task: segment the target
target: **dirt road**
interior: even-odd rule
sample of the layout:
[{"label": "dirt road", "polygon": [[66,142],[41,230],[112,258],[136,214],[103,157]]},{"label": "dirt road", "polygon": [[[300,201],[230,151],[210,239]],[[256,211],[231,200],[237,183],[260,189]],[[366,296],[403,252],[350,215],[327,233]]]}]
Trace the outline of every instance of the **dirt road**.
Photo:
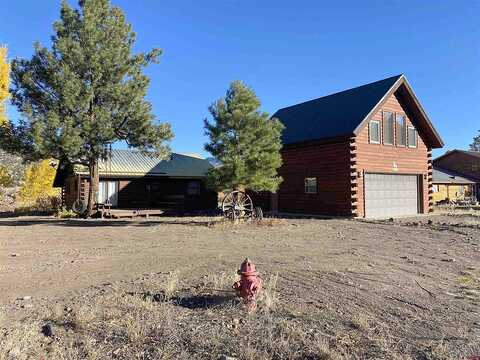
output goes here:
[{"label": "dirt road", "polygon": [[[350,220],[281,220],[272,225],[237,225],[213,223],[213,218],[163,218],[133,221],[63,220],[48,218],[20,218],[0,219],[0,302],[5,309],[23,311],[19,298],[32,296],[32,303],[71,297],[107,283],[133,281],[142,277],[176,271],[186,286],[198,284],[205,276],[224,272],[232,274],[246,255],[253,259],[264,276],[278,273],[280,294],[283,299],[302,308],[329,308],[341,313],[364,313],[395,326],[395,322],[403,321],[401,332],[421,339],[423,326],[434,326],[428,332],[429,338],[446,337],[472,339],[480,336],[480,286],[480,218],[475,216],[434,216],[390,222],[366,222]],[[424,310],[430,314],[409,319],[411,312]]]}]

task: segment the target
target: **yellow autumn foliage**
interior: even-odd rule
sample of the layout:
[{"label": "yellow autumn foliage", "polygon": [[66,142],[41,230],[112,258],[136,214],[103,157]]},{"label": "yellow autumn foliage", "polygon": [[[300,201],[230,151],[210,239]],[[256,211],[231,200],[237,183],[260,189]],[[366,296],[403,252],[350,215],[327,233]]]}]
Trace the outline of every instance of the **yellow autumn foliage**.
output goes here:
[{"label": "yellow autumn foliage", "polygon": [[24,180],[18,192],[18,199],[20,203],[27,204],[31,204],[36,202],[40,199],[60,195],[60,189],[56,188],[53,188],[53,183],[56,171],[56,164],[52,167],[52,160],[45,160],[29,165],[25,171]]},{"label": "yellow autumn foliage", "polygon": [[6,115],[5,103],[9,95],[9,73],[10,67],[7,61],[7,47],[0,47],[0,125],[5,124],[7,120]]},{"label": "yellow autumn foliage", "polygon": [[0,165],[0,188],[3,187],[9,187],[11,186],[13,181],[12,180],[11,176],[6,166]]}]

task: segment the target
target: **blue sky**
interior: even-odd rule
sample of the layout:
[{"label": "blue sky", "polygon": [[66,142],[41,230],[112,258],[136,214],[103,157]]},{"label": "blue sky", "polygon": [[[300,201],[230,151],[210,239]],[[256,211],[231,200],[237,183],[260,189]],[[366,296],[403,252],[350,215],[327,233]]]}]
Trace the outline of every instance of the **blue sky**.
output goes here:
[{"label": "blue sky", "polygon": [[[208,115],[207,106],[221,96],[232,80],[239,79],[253,87],[262,101],[262,110],[272,113],[278,108],[401,73],[405,73],[420,100],[445,142],[445,148],[433,154],[438,155],[447,149],[466,148],[480,126],[480,32],[478,24],[480,1],[367,1],[213,0],[136,0],[113,0],[122,8],[137,34],[136,51],[145,51],[157,46],[165,50],[160,64],[151,66],[147,72],[152,78],[148,96],[158,120],[171,122],[175,133],[172,147],[174,151],[202,153],[206,139],[203,134],[203,119]],[[60,0],[23,0],[8,3],[6,14],[0,23],[0,44],[8,44],[10,57],[31,57],[33,42],[37,40],[48,46],[53,24],[59,15]],[[9,111],[12,118],[18,117],[11,107]]]}]

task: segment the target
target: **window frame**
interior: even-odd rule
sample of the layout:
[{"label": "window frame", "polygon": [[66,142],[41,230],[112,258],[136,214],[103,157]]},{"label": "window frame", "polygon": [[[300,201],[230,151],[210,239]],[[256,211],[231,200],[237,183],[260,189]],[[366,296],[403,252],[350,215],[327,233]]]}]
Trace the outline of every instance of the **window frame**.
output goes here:
[{"label": "window frame", "polygon": [[[395,142],[395,113],[391,111],[387,111],[383,110],[382,113],[382,135],[383,145],[392,146],[394,146]],[[386,137],[385,134],[386,125],[385,127],[386,118],[385,114],[387,114],[387,113],[391,115],[392,123],[391,132],[392,130],[392,139],[391,143],[389,143],[385,142]]]},{"label": "window frame", "polygon": [[[398,112],[395,112],[395,143],[397,147],[407,147],[407,130],[406,115],[402,113]],[[400,115],[403,119],[403,124],[404,132],[403,130],[404,138],[404,144],[399,144],[398,138],[398,134],[402,132],[398,131],[398,124],[397,119]]]},{"label": "window frame", "polygon": [[[417,148],[418,146],[418,132],[416,128],[412,125],[408,125],[407,128],[407,137],[406,141],[408,148]],[[409,130],[411,129],[414,131],[415,135],[415,145],[410,145],[410,141]]]},{"label": "window frame", "polygon": [[[318,192],[318,184],[317,177],[305,177],[304,180],[304,190],[305,194],[317,194]],[[311,181],[314,180],[315,182],[315,187],[314,191],[309,191],[307,190],[311,188],[314,186],[308,185],[307,187],[307,181]]]},{"label": "window frame", "polygon": [[[368,130],[369,128],[369,143],[374,144],[381,144],[382,139],[381,132],[382,132],[381,123],[379,120],[370,120]],[[372,124],[377,124],[378,128],[378,141],[373,141],[372,138],[372,133],[371,128]]]},{"label": "window frame", "polygon": [[[186,191],[187,196],[200,196],[201,194],[201,186],[200,181],[194,180],[188,181]],[[195,193],[191,192],[191,190],[195,190]]]}]

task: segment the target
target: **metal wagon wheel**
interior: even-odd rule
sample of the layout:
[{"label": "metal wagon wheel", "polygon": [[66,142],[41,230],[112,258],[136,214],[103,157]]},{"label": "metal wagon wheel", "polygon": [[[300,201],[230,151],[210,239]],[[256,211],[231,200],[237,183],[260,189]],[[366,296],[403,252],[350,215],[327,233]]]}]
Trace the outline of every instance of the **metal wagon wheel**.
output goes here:
[{"label": "metal wagon wheel", "polygon": [[222,210],[225,217],[231,220],[244,219],[249,219],[253,218],[254,212],[253,203],[251,199],[248,195],[241,191],[232,191],[226,195],[222,203]]}]

